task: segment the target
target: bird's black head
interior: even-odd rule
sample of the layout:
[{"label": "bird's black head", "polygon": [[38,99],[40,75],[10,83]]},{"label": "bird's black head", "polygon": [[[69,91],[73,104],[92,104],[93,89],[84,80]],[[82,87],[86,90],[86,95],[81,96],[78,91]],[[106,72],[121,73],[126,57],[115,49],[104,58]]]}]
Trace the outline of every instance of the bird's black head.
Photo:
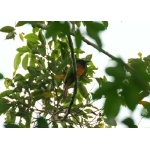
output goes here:
[{"label": "bird's black head", "polygon": [[91,61],[87,61],[82,59],[79,59],[75,62],[78,64],[82,64],[80,65],[86,66],[87,63]]}]

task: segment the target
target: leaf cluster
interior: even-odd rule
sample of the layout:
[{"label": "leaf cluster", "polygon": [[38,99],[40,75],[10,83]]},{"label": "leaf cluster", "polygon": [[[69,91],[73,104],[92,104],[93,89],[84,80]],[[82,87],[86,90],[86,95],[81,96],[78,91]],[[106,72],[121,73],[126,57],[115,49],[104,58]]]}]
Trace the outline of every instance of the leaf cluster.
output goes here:
[{"label": "leaf cluster", "polygon": [[[73,106],[72,105],[71,111],[67,118],[64,121],[64,116],[68,109],[69,105],[69,101],[72,95],[72,88],[70,89],[66,98],[62,98],[64,79],[66,74],[69,67],[72,67],[72,59],[70,53],[70,48],[68,42],[67,35],[71,35],[72,30],[74,34],[75,43],[74,54],[76,59],[82,58],[80,55],[84,53],[84,50],[81,50],[82,36],[80,32],[80,28],[81,22],[42,22],[18,22],[15,28],[9,26],[3,27],[0,31],[6,33],[15,32],[16,28],[27,24],[31,25],[32,32],[27,34],[16,34],[21,40],[26,41],[26,44],[16,49],[17,53],[14,59],[14,74],[13,79],[5,78],[5,86],[8,89],[0,94],[0,114],[6,114],[5,123],[5,127],[9,128],[12,127],[37,127],[41,128],[54,127],[102,127],[103,124],[105,124],[102,115],[102,110],[94,106],[91,99],[90,94],[87,89],[85,85],[91,82],[95,71],[97,69],[92,62],[92,55],[88,55],[82,59],[86,60],[91,61],[88,65],[88,69],[86,71],[84,75],[78,82],[78,89]],[[21,67],[25,70],[25,74],[19,74],[19,67]],[[93,25],[89,22],[83,23],[89,30],[89,26]],[[102,28],[98,28],[95,32],[96,35]],[[75,26],[75,30],[73,30],[73,26]]]}]

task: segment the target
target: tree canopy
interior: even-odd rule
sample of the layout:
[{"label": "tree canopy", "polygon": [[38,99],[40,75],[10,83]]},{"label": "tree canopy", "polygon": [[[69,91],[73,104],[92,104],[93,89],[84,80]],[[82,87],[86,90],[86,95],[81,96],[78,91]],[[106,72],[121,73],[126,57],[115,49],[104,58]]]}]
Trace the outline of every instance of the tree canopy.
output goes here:
[{"label": "tree canopy", "polygon": [[[9,40],[14,39],[18,35],[22,41],[26,41],[26,44],[16,49],[16,55],[14,59],[14,68],[13,77],[11,78],[4,77],[0,73],[0,79],[4,79],[6,90],[0,93],[0,115],[5,114],[5,121],[4,126],[7,128],[31,128],[29,127],[46,128],[50,127],[55,128],[60,127],[67,128],[71,127],[90,128],[107,128],[117,126],[116,118],[120,110],[121,106],[123,106],[132,111],[136,111],[137,105],[142,105],[143,109],[141,113],[141,117],[150,118],[150,103],[144,100],[144,98],[149,96],[150,90],[150,55],[143,58],[140,52],[138,58],[129,58],[126,64],[121,58],[117,57],[103,49],[101,39],[100,33],[107,29],[109,25],[107,21],[96,22],[90,21],[21,21],[17,22],[15,27],[9,26],[1,27],[0,32],[6,33],[6,39]],[[92,61],[92,54],[83,56],[85,51],[82,47],[82,43],[85,43],[89,46],[91,46],[99,52],[111,58],[115,65],[104,68],[108,76],[100,76],[95,79],[94,75],[96,68]],[[89,61],[88,66],[84,74],[79,79],[75,77],[75,82],[70,87],[66,97],[63,97],[64,84],[64,80],[68,72],[68,68],[72,68],[75,75],[76,75],[76,60],[83,59]],[[121,121],[129,128],[137,128],[133,118],[129,117]],[[32,32],[27,34],[17,32],[18,27],[26,25],[30,26],[32,28]],[[86,85],[91,83],[94,79],[98,82],[98,87],[96,91],[92,92],[87,89]],[[103,99],[104,103],[101,108],[93,104],[95,101]],[[18,72],[18,67],[20,66],[25,70],[25,74]],[[108,77],[112,77],[113,80],[108,80]]]}]

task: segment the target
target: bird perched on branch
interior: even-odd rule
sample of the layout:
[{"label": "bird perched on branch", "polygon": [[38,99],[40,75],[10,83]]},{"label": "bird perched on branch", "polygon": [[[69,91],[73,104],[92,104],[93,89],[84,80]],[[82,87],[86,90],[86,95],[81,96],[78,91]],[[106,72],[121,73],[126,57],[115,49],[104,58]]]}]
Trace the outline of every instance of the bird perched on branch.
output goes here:
[{"label": "bird perched on branch", "polygon": [[[73,69],[74,68],[70,67],[65,78],[64,82],[64,86],[63,97],[66,97],[69,86],[71,86],[71,85],[75,80],[74,76]],[[77,77],[78,79],[84,74],[87,67],[87,63],[90,62],[85,60],[80,59],[76,61],[77,73]]]}]

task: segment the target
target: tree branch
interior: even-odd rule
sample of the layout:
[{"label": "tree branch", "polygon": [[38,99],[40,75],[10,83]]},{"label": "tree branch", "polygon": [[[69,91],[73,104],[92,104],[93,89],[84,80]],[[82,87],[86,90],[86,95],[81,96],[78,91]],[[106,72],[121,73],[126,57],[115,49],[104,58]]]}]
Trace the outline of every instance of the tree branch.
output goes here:
[{"label": "tree branch", "polygon": [[74,80],[75,82],[73,94],[71,98],[69,106],[67,111],[63,119],[64,121],[70,113],[72,105],[73,105],[74,101],[77,91],[77,80],[78,82],[77,75],[76,60],[75,61],[74,50],[72,40],[70,35],[67,35],[70,48],[71,54],[72,64],[74,76]]},{"label": "tree branch", "polygon": [[[81,36],[83,41],[89,45],[93,47],[99,51],[100,52],[101,52],[109,57],[114,60],[118,62],[119,61],[120,63],[120,59],[114,56],[108,52],[104,50],[101,48],[101,49],[94,43],[86,39],[85,37]],[[124,62],[122,60],[123,65],[129,69],[129,70],[133,72],[135,70],[133,68],[128,65]],[[75,36],[76,35],[72,32],[71,31],[71,35]]]},{"label": "tree branch", "polygon": [[[93,47],[99,51],[103,53],[114,60],[117,60],[117,58],[111,54],[106,51],[102,49],[98,49],[100,48],[94,43],[93,43],[85,38],[85,37],[82,36],[82,40],[89,45]],[[72,32],[71,31],[71,35],[75,36],[76,35]]]}]

